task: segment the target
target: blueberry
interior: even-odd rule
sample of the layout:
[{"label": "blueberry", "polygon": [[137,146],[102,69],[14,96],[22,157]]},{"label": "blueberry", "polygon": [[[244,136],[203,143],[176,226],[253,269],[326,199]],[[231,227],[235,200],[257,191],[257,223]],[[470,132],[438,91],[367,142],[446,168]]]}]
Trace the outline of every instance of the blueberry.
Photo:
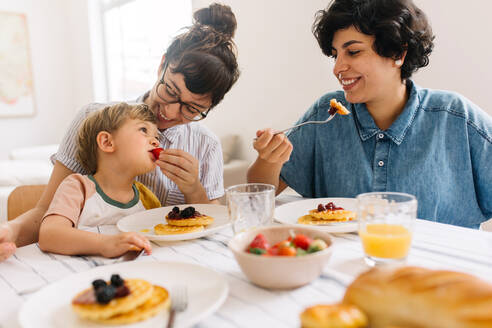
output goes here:
[{"label": "blueberry", "polygon": [[118,287],[123,285],[124,281],[118,274],[113,274],[111,277],[111,285],[115,286],[113,287]]},{"label": "blueberry", "polygon": [[183,218],[187,218],[192,217],[195,213],[195,208],[190,206],[190,207],[185,208],[182,212],[181,210],[181,217]]},{"label": "blueberry", "polygon": [[179,208],[175,206],[174,208],[173,206],[172,212],[176,213],[177,215],[180,211]]},{"label": "blueberry", "polygon": [[107,285],[105,281],[101,279],[96,279],[98,280],[94,280],[92,283],[94,290],[97,291],[98,289]]},{"label": "blueberry", "polygon": [[111,285],[105,285],[107,286],[97,289],[96,294],[96,298],[98,303],[102,304],[106,304],[108,303],[114,298],[116,291],[115,287]]}]

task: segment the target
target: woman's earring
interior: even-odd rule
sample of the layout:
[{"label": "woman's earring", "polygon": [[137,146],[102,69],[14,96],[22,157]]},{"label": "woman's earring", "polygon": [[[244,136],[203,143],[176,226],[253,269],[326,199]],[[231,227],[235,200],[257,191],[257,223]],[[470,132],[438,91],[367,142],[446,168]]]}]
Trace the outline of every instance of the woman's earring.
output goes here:
[{"label": "woman's earring", "polygon": [[400,59],[396,60],[395,61],[395,65],[400,66],[402,65],[402,60]]}]

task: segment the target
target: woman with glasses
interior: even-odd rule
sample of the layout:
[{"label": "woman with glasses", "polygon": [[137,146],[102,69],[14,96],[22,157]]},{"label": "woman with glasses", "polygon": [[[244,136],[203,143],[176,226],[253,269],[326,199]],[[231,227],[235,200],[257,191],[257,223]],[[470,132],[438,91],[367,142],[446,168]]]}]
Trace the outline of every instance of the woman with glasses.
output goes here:
[{"label": "woman with glasses", "polygon": [[418,200],[418,218],[475,228],[492,216],[492,119],[481,109],[463,96],[453,92],[421,88],[410,79],[414,72],[427,65],[434,45],[434,36],[425,14],[410,0],[334,0],[327,9],[318,12],[313,31],[323,53],[334,60],[333,74],[343,90],[328,93],[315,102],[298,122],[326,120],[330,114],[330,100],[334,98],[350,110],[352,114],[345,116],[336,115],[328,124],[308,125],[293,130],[286,136],[282,134],[274,135],[271,129],[258,131],[254,147],[258,153],[258,158],[248,171],[248,181],[270,183],[278,187],[277,193],[289,186],[305,197],[354,197],[358,194],[373,191],[399,191],[415,195]]},{"label": "woman with glasses", "polygon": [[[237,80],[239,75],[235,47],[232,40],[236,27],[235,15],[228,6],[213,4],[195,12],[193,25],[185,32],[175,38],[163,56],[157,72],[157,80],[152,89],[137,100],[146,104],[151,108],[158,120],[160,146],[164,149],[156,162],[158,167],[155,171],[139,177],[139,181],[148,187],[159,199],[163,206],[175,204],[192,203],[218,203],[217,199],[223,196],[223,162],[220,142],[213,133],[197,122],[206,118],[210,112],[223,98]],[[15,252],[15,245],[19,246],[37,241],[40,221],[49,205],[60,182],[71,173],[87,174],[76,159],[76,139],[78,128],[89,113],[105,107],[109,104],[89,104],[80,110],[64,138],[57,153],[52,157],[54,168],[47,186],[37,206],[0,228],[0,261]]]}]

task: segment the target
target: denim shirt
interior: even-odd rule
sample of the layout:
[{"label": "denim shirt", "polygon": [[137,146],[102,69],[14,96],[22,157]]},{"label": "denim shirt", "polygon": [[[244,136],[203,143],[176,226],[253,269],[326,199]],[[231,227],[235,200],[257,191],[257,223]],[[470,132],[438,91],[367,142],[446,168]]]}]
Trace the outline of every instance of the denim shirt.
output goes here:
[{"label": "denim shirt", "polygon": [[364,104],[352,104],[347,102],[342,91],[329,93],[320,98],[298,121],[323,120],[329,117],[330,99],[335,98],[346,106],[352,113],[346,116],[336,115],[330,123],[319,125],[308,125],[291,131],[288,137],[293,145],[293,151],[289,160],[282,168],[280,178],[304,197],[354,197],[361,193],[376,191],[388,191],[403,192],[415,195],[418,201],[418,218],[473,228],[478,228],[480,223],[492,217],[492,119],[481,109],[459,94],[420,88],[408,80],[409,98],[403,111],[387,130],[379,130]]}]

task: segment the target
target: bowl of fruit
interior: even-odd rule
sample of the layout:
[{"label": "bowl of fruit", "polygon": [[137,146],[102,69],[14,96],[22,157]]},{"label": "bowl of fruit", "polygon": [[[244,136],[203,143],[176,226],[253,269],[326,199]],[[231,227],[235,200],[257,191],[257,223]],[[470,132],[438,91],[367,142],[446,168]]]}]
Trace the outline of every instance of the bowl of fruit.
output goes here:
[{"label": "bowl of fruit", "polygon": [[240,233],[234,236],[229,242],[228,247],[233,253],[241,269],[250,281],[259,286],[272,289],[285,289],[296,288],[309,283],[319,277],[332,252],[332,241],[329,234],[314,228],[293,226],[270,226]]}]

